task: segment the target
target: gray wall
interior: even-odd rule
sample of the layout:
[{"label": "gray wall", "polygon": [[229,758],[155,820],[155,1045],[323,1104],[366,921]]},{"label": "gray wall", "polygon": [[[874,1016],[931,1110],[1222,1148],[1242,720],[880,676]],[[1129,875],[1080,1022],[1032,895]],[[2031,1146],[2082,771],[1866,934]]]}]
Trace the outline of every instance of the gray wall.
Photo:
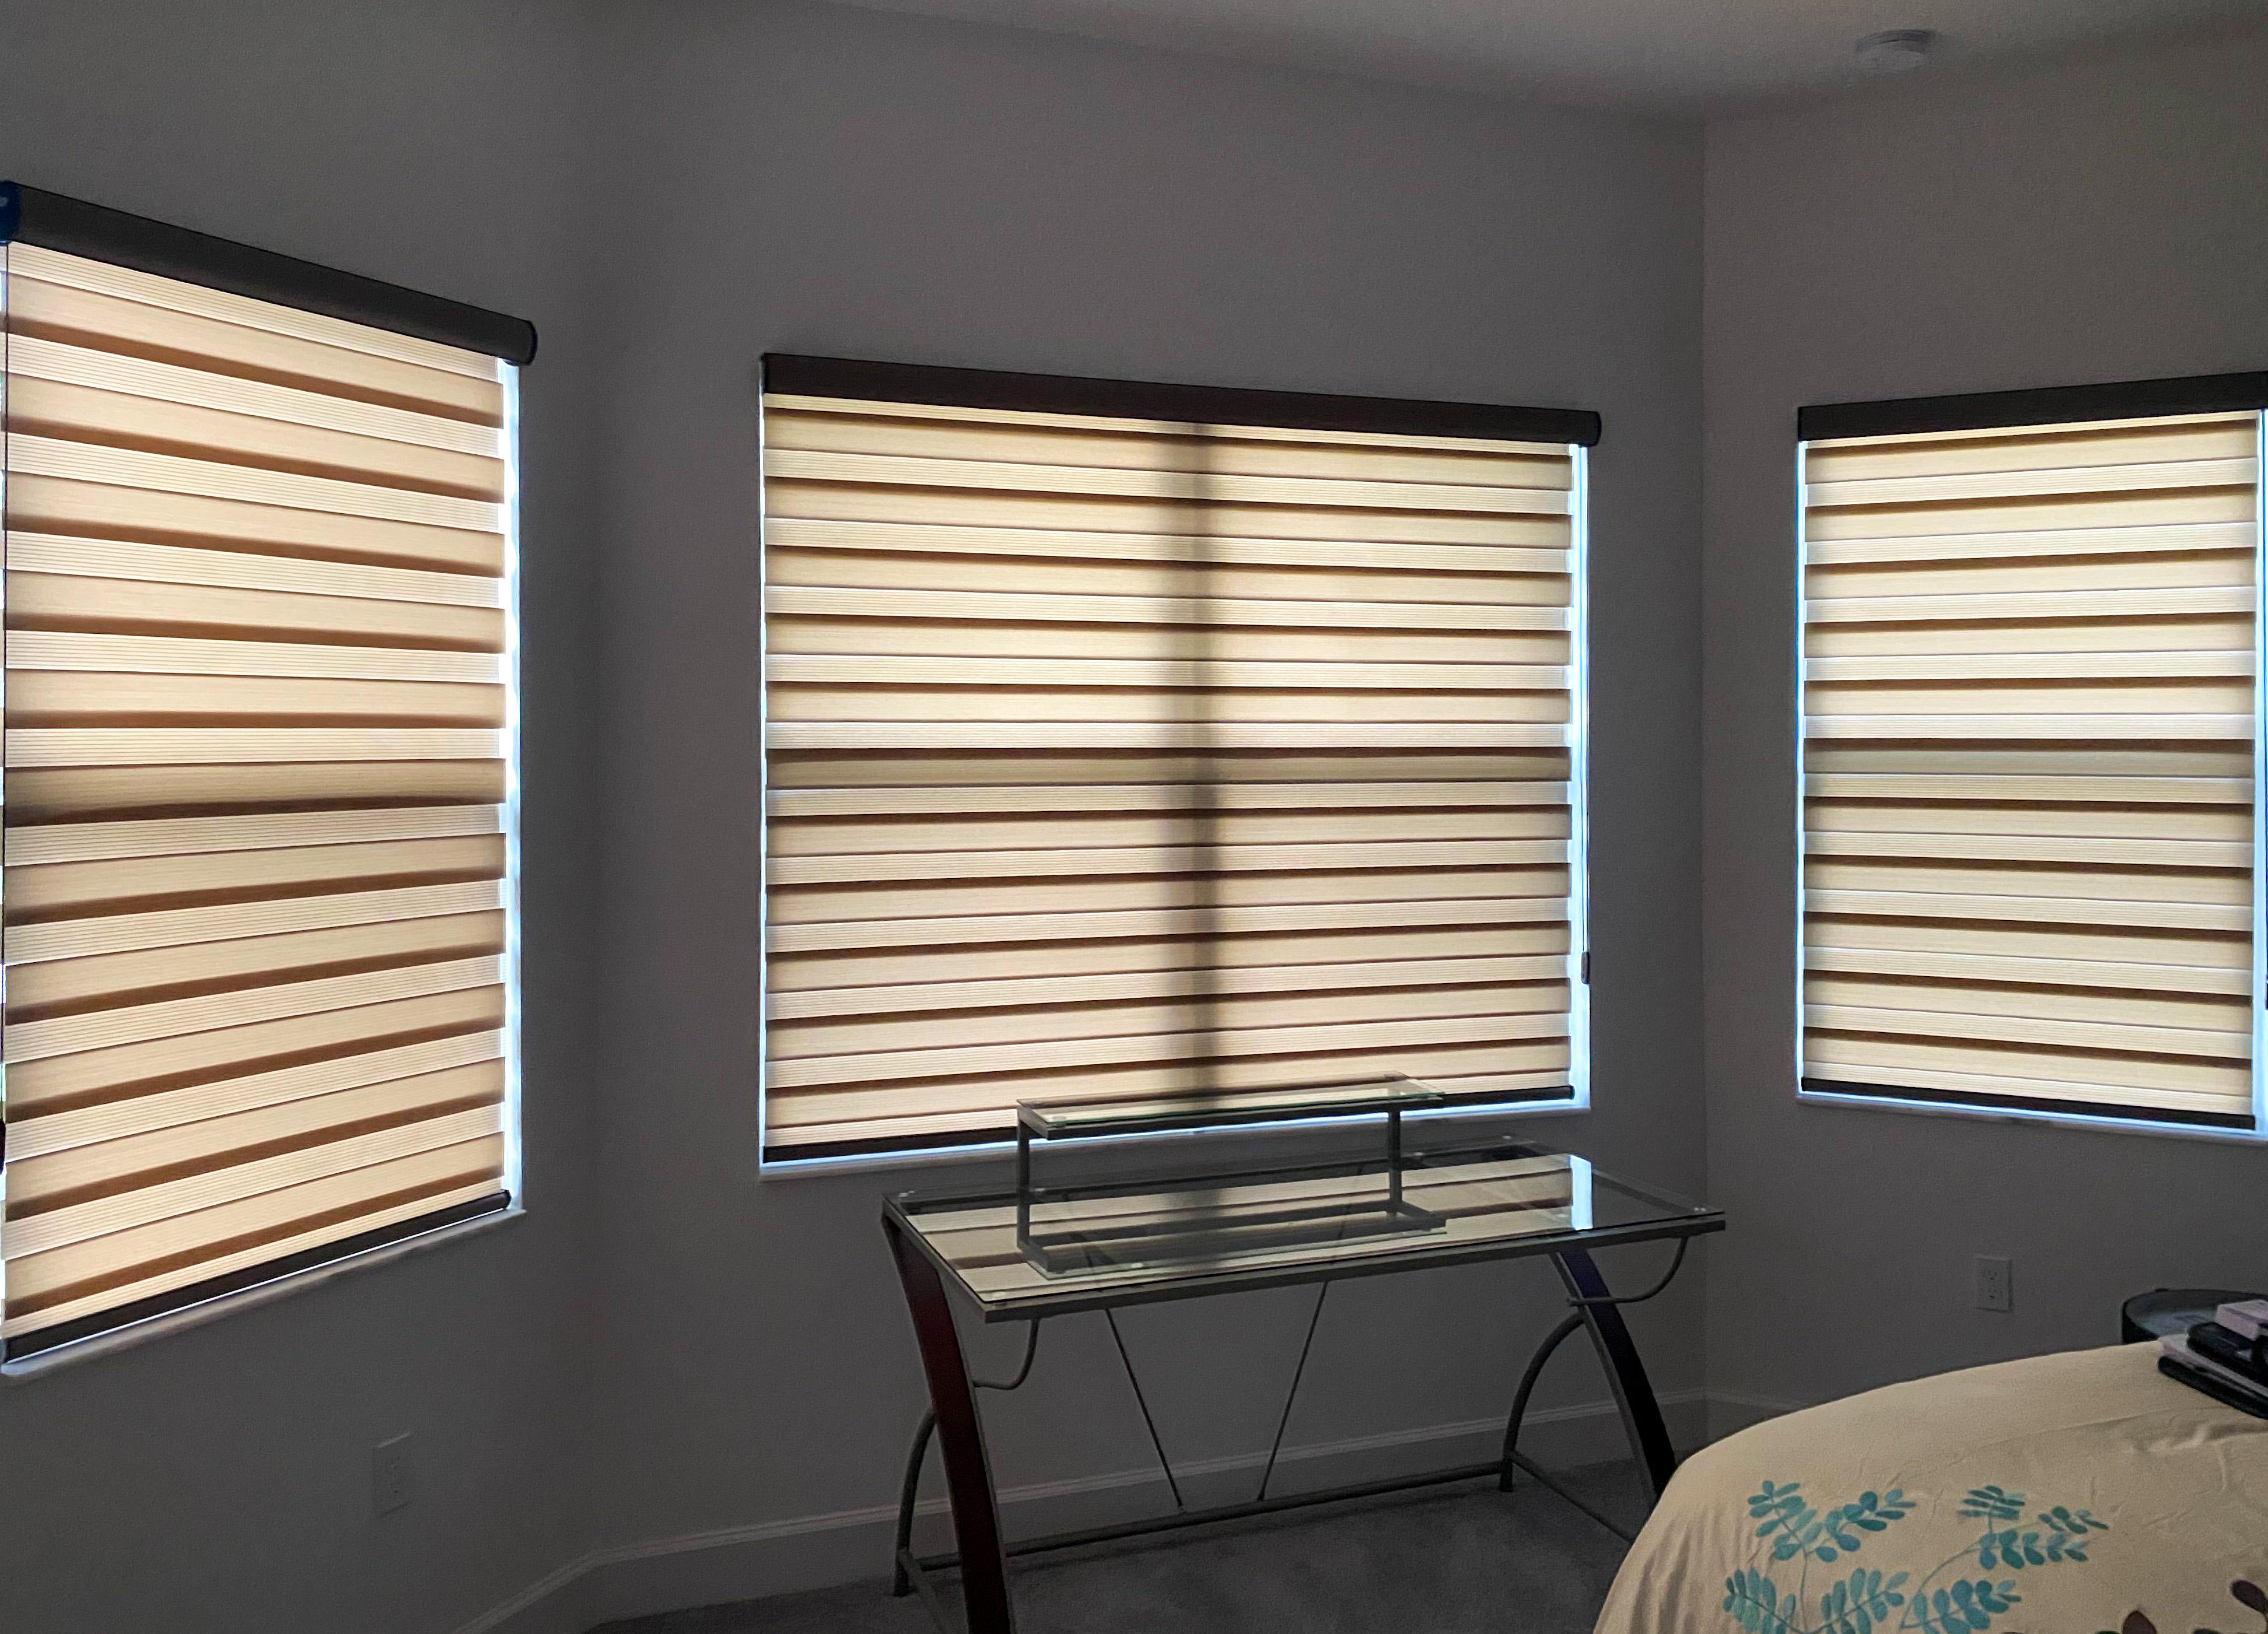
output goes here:
[{"label": "gray wall", "polygon": [[[0,1627],[403,1634],[446,1630],[596,1549],[620,1568],[593,1614],[757,1591],[792,1575],[865,1571],[919,1385],[873,1220],[885,1188],[976,1178],[968,1166],[760,1181],[755,1162],[755,357],[769,348],[1247,385],[1582,404],[1608,418],[1594,471],[1597,1112],[1528,1126],[1643,1177],[1727,1203],[1735,1230],[1707,1248],[1712,1381],[1733,1398],[1809,1399],[1939,1366],[2108,1338],[2117,1297],[2154,1281],[2257,1281],[2268,1246],[2259,1150],[1795,1105],[1791,1096],[1790,411],[1800,401],[2256,366],[2268,350],[2265,40],[2128,55],[1993,81],[1925,83],[1713,128],[1705,167],[1697,131],[854,11],[711,0],[577,9],[537,0],[94,0],[0,14],[0,173],[533,316],[545,351],[526,379],[528,1219],[188,1332],[0,1389],[0,1451],[12,1501],[0,1542]],[[1351,1286],[1327,1314],[1295,1446],[1484,1418],[1556,1302],[1542,1277],[1499,1270]],[[1294,1294],[1139,1314],[1128,1327],[1177,1459],[1236,1459],[1264,1446],[1306,1306]],[[1072,1483],[1142,1467],[1146,1449],[1096,1329],[1064,1326],[998,1424],[1004,1479]],[[1699,1278],[1640,1314],[1665,1391],[1698,1388]],[[384,1522],[368,1516],[368,1446],[404,1428],[418,1436],[419,1498]],[[1969,1310],[1971,1253],[2016,1257],[2015,1314]],[[1595,1397],[1587,1362],[1566,1362],[1551,1403]]]},{"label": "gray wall", "polygon": [[[20,1634],[161,1629],[173,1634],[400,1634],[448,1628],[579,1550],[585,1236],[592,1214],[587,1108],[596,857],[592,769],[593,548],[588,482],[592,355],[576,150],[580,55],[571,17],[547,1],[77,0],[0,11],[0,173],[530,316],[541,328],[543,357],[526,374],[526,1172],[535,1213],[484,1234],[50,1375],[0,1384],[0,1629]],[[415,1434],[416,1502],[379,1522],[370,1514],[370,1446],[405,1429]]]},{"label": "gray wall", "polygon": [[[873,14],[759,4],[577,7],[531,0],[96,0],[0,13],[0,173],[532,316],[545,342],[525,381],[528,1218],[481,1236],[0,1389],[0,1452],[12,1498],[0,1542],[0,1627],[400,1634],[456,1627],[593,1551],[655,1563],[610,1598],[555,1597],[543,1621],[764,1589],[789,1572],[871,1571],[873,1539],[831,1557],[805,1528],[887,1500],[919,1393],[909,1340],[874,1229],[877,1199],[909,1172],[759,1182],[755,1162],[755,358],[768,347],[1245,385],[1576,404],[1604,411],[1609,435],[1595,462],[1598,1113],[1535,1128],[1663,1185],[1699,1189],[1697,423],[1700,153],[1697,129],[1491,104]],[[1557,1306],[1542,1276],[1502,1270],[1351,1288],[1327,1319],[1294,1446],[1475,1420],[1500,1409],[1510,1366]],[[1176,1456],[1245,1455],[1264,1445],[1306,1307],[1290,1296],[1132,1321]],[[1127,1402],[1080,1388],[1108,1358],[1096,1331],[1056,1336],[999,1442],[1009,1481],[1079,1480],[1141,1467],[1146,1452]],[[1664,1390],[1698,1390],[1698,1279],[1646,1314]],[[406,1428],[417,1437],[417,1499],[384,1521],[368,1515],[370,1444]],[[803,1565],[696,1549],[675,1545],[784,1535]],[[1595,1405],[1588,1363],[1571,1360],[1552,1402]]]},{"label": "gray wall", "polygon": [[[1793,1097],[1793,410],[1815,402],[2261,368],[2268,359],[2268,36],[2165,49],[2128,52],[1986,80],[1920,81],[1833,106],[1712,125],[1708,134],[1706,201],[1706,835],[1709,1181],[1734,1222],[1711,1264],[1710,1381],[1726,1395],[1807,1402],[1952,1365],[2114,1340],[2120,1299],[2158,1284],[2258,1285],[2268,1274],[2268,1151],[2183,1139],[1798,1104]],[[1969,1262],[1978,1252],[2014,1256],[2016,1310],[2002,1316],[1973,1310]]]},{"label": "gray wall", "polygon": [[[886,1189],[971,1181],[971,1167],[759,1181],[755,1148],[758,802],[754,361],[767,349],[1233,385],[1592,406],[1609,428],[1594,464],[1597,1113],[1530,1127],[1661,1185],[1697,1189],[1702,1145],[1697,1050],[1697,495],[1698,153],[1696,130],[1256,70],[1049,37],[843,10],[688,1],[616,11],[608,44],[620,136],[600,188],[635,226],[595,246],[608,261],[605,1101],[602,1111],[608,1453],[598,1466],[604,1539],[663,1538],[886,1502],[919,1400],[915,1356],[875,1221]],[[1469,1420],[1500,1410],[1521,1352],[1559,1313],[1544,1276],[1503,1269],[1350,1286],[1327,1313],[1296,1444]],[[1297,1294],[1133,1314],[1128,1342],[1158,1382],[1166,1444],[1181,1459],[1264,1450],[1307,1307]],[[1030,1390],[1000,1408],[996,1452],[1008,1485],[1142,1468],[1149,1453],[1098,1318],[1052,1329]],[[1696,1281],[1645,1316],[1665,1389],[1697,1387]],[[1587,1358],[1565,1362],[1557,1402],[1604,1396]],[[754,1564],[708,1580],[717,1592],[762,1580]],[[1639,1249],[1616,1269],[1634,1277],[1660,1257]],[[861,1531],[856,1567],[885,1557]]]}]

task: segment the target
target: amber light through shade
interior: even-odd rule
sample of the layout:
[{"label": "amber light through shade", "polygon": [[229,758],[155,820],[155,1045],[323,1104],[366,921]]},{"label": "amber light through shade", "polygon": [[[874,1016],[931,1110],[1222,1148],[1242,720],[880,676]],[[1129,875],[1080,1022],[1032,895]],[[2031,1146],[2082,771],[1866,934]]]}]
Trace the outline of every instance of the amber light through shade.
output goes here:
[{"label": "amber light through shade", "polygon": [[1567,445],[1214,425],[772,394],[765,399],[768,924],[765,1150],[775,1159],[1006,1137],[1020,1098],[1216,1093],[1403,1071],[1467,1101],[1569,1097],[1576,454]]},{"label": "amber light through shade", "polygon": [[2242,1129],[2254,1124],[2255,800],[2258,416],[2222,414],[1811,442],[1805,453],[1803,1073],[1808,1088]]},{"label": "amber light through shade", "polygon": [[11,1352],[111,1313],[142,1312],[248,1271],[502,1196],[507,1154],[510,367],[482,355],[20,244],[7,249],[4,945],[6,986],[5,1335]]}]

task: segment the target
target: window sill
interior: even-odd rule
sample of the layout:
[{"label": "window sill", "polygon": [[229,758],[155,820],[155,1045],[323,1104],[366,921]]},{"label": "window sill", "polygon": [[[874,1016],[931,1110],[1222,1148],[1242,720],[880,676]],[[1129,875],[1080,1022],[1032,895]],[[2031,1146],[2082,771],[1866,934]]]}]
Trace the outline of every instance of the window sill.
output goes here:
[{"label": "window sill", "polygon": [[111,1355],[287,1297],[338,1278],[384,1266],[499,1228],[523,1218],[526,1211],[516,1204],[469,1220],[455,1222],[324,1265],[281,1276],[275,1280],[218,1296],[204,1302],[56,1348],[0,1367],[0,1386],[26,1382],[80,1363]]},{"label": "window sill", "polygon": [[2054,1129],[2078,1133],[2105,1133],[2239,1145],[2268,1145],[2268,1128],[2222,1128],[2058,1111],[1917,1100],[1797,1088],[1794,1098],[1800,1106]]}]

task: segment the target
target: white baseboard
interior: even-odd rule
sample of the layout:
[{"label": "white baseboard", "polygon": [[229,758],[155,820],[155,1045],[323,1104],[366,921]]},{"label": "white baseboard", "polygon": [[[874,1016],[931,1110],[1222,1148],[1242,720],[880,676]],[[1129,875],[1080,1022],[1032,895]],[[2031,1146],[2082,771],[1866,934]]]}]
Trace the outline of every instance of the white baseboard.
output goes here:
[{"label": "white baseboard", "polygon": [[1714,1442],[1770,1418],[1801,1410],[1808,1403],[1716,1388],[1708,1393],[1706,1439]]},{"label": "white baseboard", "polygon": [[[688,1607],[765,1597],[880,1577],[888,1569],[895,1505],[883,1504],[758,1522],[593,1550],[461,1626],[456,1634],[581,1634],[600,1623]],[[1504,1420],[1493,1417],[1289,1446],[1280,1455],[1272,1492],[1365,1481],[1492,1459],[1498,1451]],[[1004,1487],[999,1500],[1010,1535],[1102,1525],[1157,1512],[1167,1499],[1164,1476],[1154,1466]],[[1523,1431],[1522,1449],[1548,1467],[1574,1467],[1628,1455],[1619,1419],[1611,1402],[1531,1411]],[[1249,1498],[1267,1455],[1256,1451],[1175,1465],[1183,1499],[1195,1507]],[[1690,1448],[1708,1440],[1718,1410],[1703,1391],[1665,1392],[1659,1399],[1676,1444]],[[945,1498],[924,1498],[917,1540],[924,1548],[950,1548]]]}]

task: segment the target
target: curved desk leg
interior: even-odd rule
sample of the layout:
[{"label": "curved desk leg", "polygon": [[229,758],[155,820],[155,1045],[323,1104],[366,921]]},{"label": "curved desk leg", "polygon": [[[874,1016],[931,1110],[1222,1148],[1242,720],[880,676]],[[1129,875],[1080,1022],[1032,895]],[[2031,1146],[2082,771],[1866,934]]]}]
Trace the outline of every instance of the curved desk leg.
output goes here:
[{"label": "curved desk leg", "polygon": [[968,1370],[941,1277],[895,1220],[886,1216],[883,1227],[896,1262],[922,1355],[951,1500],[968,1634],[1013,1634],[1014,1623],[994,1487]]},{"label": "curved desk leg", "polygon": [[1586,1324],[1580,1310],[1570,1313],[1536,1350],[1527,1366],[1514,1396],[1503,1441],[1499,1490],[1508,1492],[1513,1490],[1519,1436],[1529,1399],[1544,1366],[1562,1342]]},{"label": "curved desk leg", "polygon": [[[1674,1473],[1677,1461],[1656,1399],[1618,1306],[1611,1303],[1594,1302],[1577,1306],[1603,1364],[1634,1453],[1645,1467],[1654,1498],[1659,1498]],[[1607,1301],[1611,1296],[1588,1251],[1571,1248],[1552,1256],[1572,1299],[1586,1301]]]},{"label": "curved desk leg", "polygon": [[892,1594],[896,1598],[913,1593],[908,1565],[918,1497],[920,1477],[937,1419],[933,1409],[924,1413],[909,1453],[903,1480],[895,1535]]}]

